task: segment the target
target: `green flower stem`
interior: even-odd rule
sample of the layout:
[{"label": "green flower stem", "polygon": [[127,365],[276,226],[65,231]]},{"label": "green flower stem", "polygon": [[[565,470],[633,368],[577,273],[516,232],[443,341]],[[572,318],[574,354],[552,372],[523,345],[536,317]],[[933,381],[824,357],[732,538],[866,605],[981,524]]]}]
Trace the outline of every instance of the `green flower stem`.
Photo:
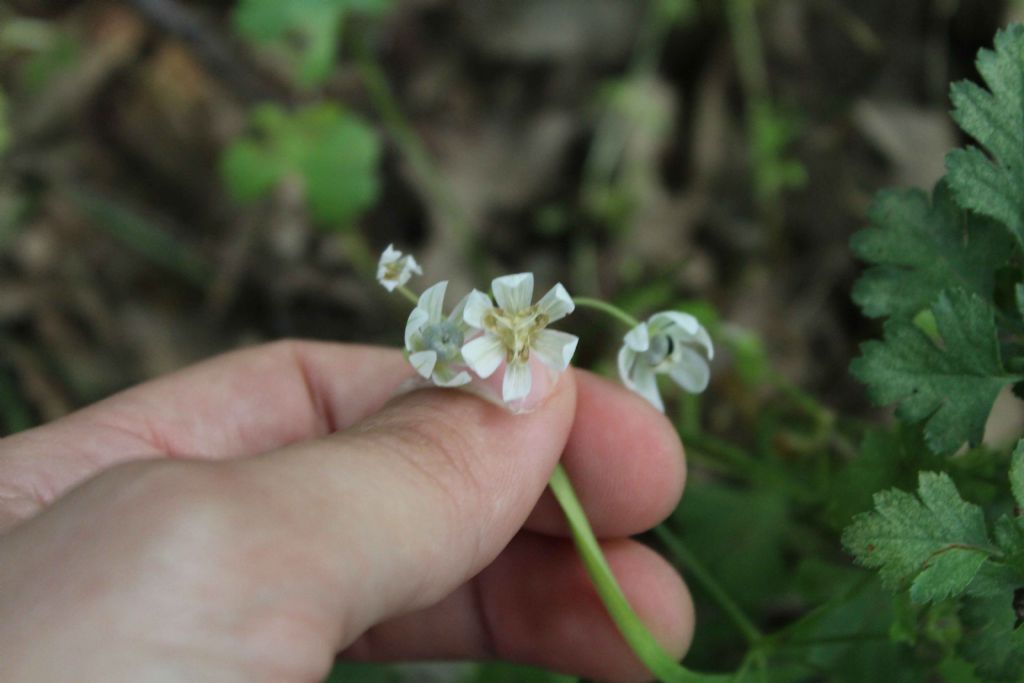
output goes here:
[{"label": "green flower stem", "polygon": [[548,484],[567,518],[576,547],[600,597],[620,632],[635,654],[659,680],[669,683],[725,683],[732,680],[732,676],[719,674],[706,675],[690,671],[677,662],[661,647],[629,604],[606,560],[563,466],[558,463]]},{"label": "green flower stem", "polygon": [[607,314],[630,327],[634,327],[640,324],[640,321],[616,306],[603,300],[587,297],[573,297],[574,304],[579,307],[588,308],[606,313]]},{"label": "green flower stem", "polygon": [[725,590],[711,572],[693,553],[688,546],[663,524],[653,530],[658,538],[696,580],[727,615],[749,643],[755,647],[760,644],[765,636]]},{"label": "green flower stem", "polygon": [[403,296],[407,300],[412,303],[414,307],[418,305],[419,297],[411,290],[407,287],[403,285],[398,285],[395,290]]}]

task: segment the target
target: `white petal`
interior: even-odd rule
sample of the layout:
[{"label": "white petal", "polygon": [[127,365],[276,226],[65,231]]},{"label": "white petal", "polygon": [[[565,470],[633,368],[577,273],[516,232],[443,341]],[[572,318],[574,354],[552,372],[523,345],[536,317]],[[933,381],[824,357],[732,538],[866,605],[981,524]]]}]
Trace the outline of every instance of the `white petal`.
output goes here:
[{"label": "white petal", "polygon": [[422,275],[423,271],[420,265],[412,255],[408,255],[402,271],[410,275],[413,274]]},{"label": "white petal", "polygon": [[709,335],[704,327],[702,325],[694,336],[695,341],[701,345],[706,351],[708,359],[710,360],[714,358],[714,350],[712,342]]},{"label": "white petal", "polygon": [[714,352],[712,342],[706,330],[700,325],[694,334],[690,334],[682,330],[676,326],[671,326],[664,332],[671,337],[676,348],[688,348],[692,349],[695,345],[699,345],[704,351],[709,360],[713,358]]},{"label": "white petal", "polygon": [[511,402],[526,397],[530,392],[532,385],[532,374],[527,364],[523,363],[514,363],[507,366],[503,380],[502,397],[505,402]]},{"label": "white petal", "polygon": [[419,374],[425,378],[430,378],[437,361],[437,353],[434,351],[421,351],[410,354],[409,361]]},{"label": "white petal", "polygon": [[486,378],[493,374],[505,357],[504,347],[499,339],[492,335],[485,334],[465,344],[461,349],[464,360],[475,373],[482,378]]},{"label": "white petal", "polygon": [[395,262],[402,256],[402,252],[394,249],[393,244],[389,244],[382,254],[379,260],[379,265],[384,265]]},{"label": "white petal", "polygon": [[492,290],[498,306],[509,312],[520,312],[531,306],[533,293],[533,273],[522,273],[495,278],[492,282]]},{"label": "white petal", "polygon": [[709,359],[713,359],[714,353],[713,344],[707,331],[693,315],[674,311],[665,311],[653,315],[649,321],[652,327],[657,327],[660,332],[665,332],[673,337],[673,341],[685,343],[695,343],[704,348]]},{"label": "white petal", "polygon": [[464,322],[470,326],[479,329],[483,327],[482,320],[485,313],[489,311],[494,307],[491,298],[482,292],[474,289],[465,299],[463,318]]},{"label": "white petal", "polygon": [[441,281],[430,287],[423,292],[418,300],[417,309],[425,311],[430,322],[440,322],[443,314],[443,304],[448,281]]},{"label": "white petal", "polygon": [[705,390],[708,385],[710,376],[710,369],[706,360],[695,351],[687,347],[682,347],[676,350],[680,355],[680,359],[670,367],[669,372],[670,377],[685,390],[691,393],[699,393]]},{"label": "white petal", "polygon": [[411,352],[414,351],[415,338],[429,321],[427,312],[418,307],[413,309],[409,316],[405,330],[405,348]]},{"label": "white petal", "polygon": [[625,345],[620,348],[617,359],[618,368],[620,379],[624,385],[633,390],[633,382],[631,377],[633,373],[633,367],[637,360],[637,353]]},{"label": "white petal", "polygon": [[647,351],[650,346],[650,341],[648,327],[646,323],[641,323],[633,328],[624,336],[624,344],[635,352],[641,353]]},{"label": "white petal", "polygon": [[565,370],[570,362],[578,343],[578,336],[554,330],[545,329],[538,332],[531,347],[541,361],[550,367],[560,372]]},{"label": "white petal", "polygon": [[468,384],[471,380],[469,373],[464,370],[459,371],[457,374],[453,374],[448,368],[445,372],[434,372],[433,381],[437,386],[444,387],[456,387]]},{"label": "white petal", "polygon": [[468,327],[464,320],[464,314],[466,306],[469,300],[469,295],[462,298],[455,306],[447,318],[448,321],[453,324],[465,333],[467,331]]},{"label": "white petal", "polygon": [[677,327],[688,335],[695,335],[701,326],[698,320],[693,316],[686,313],[675,311],[662,311],[651,316],[648,321],[651,326],[659,331],[664,331],[668,328],[673,325]]},{"label": "white petal", "polygon": [[566,316],[574,311],[575,307],[575,303],[562,284],[558,283],[546,293],[538,303],[538,311],[548,317],[548,322],[556,321]]},{"label": "white petal", "polygon": [[664,414],[664,405],[659,392],[655,374],[652,368],[645,363],[641,362],[636,364],[633,371],[631,385],[627,384],[631,390],[643,397],[657,409]]}]

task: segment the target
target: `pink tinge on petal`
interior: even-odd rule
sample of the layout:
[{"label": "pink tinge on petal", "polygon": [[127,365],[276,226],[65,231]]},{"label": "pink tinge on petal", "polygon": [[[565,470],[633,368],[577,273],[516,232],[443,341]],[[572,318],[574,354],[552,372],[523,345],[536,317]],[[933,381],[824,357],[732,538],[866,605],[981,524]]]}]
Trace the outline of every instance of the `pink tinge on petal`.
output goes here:
[{"label": "pink tinge on petal", "polygon": [[503,401],[502,394],[507,366],[504,362],[493,375],[484,381],[476,377],[470,388],[483,397],[492,402],[501,405],[513,413],[518,414],[531,412],[541,406],[550,394],[557,383],[562,373],[555,371],[535,358],[531,358],[528,364],[531,376],[531,386],[530,391],[525,397],[509,402]]}]

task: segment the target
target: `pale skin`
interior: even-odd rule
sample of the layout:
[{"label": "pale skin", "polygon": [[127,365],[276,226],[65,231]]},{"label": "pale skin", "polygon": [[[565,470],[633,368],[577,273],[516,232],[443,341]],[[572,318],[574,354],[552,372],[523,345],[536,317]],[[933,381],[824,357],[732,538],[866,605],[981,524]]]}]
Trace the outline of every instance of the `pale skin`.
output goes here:
[{"label": "pale skin", "polygon": [[319,681],[327,674],[336,656],[355,660],[498,659],[541,666],[607,681],[638,681],[650,678],[615,631],[581,566],[546,482],[557,460],[564,462],[607,556],[634,607],[670,654],[682,656],[693,633],[693,608],[682,580],[666,561],[628,536],[653,527],[677,505],[686,478],[682,447],[669,422],[639,397],[589,373],[569,369],[539,410],[516,416],[461,391],[426,390],[394,395],[412,371],[398,351],[337,344],[281,342],[227,354],[119,394],[48,425],[0,440],[0,681]]}]

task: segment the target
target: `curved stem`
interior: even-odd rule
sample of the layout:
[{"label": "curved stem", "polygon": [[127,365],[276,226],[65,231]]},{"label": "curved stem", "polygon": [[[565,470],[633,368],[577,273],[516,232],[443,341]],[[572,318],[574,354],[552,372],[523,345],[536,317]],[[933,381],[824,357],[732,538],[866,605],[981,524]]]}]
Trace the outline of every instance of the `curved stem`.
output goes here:
[{"label": "curved stem", "polygon": [[606,560],[563,466],[558,463],[548,484],[568,520],[573,539],[584,565],[593,582],[597,592],[623,637],[640,660],[659,680],[669,683],[725,683],[732,680],[733,676],[724,674],[702,674],[690,671],[678,663],[662,648],[630,605]]},{"label": "curved stem", "polygon": [[605,313],[625,324],[630,327],[635,327],[641,323],[636,318],[614,305],[599,299],[588,297],[573,297],[573,301],[577,306],[600,311]]}]

